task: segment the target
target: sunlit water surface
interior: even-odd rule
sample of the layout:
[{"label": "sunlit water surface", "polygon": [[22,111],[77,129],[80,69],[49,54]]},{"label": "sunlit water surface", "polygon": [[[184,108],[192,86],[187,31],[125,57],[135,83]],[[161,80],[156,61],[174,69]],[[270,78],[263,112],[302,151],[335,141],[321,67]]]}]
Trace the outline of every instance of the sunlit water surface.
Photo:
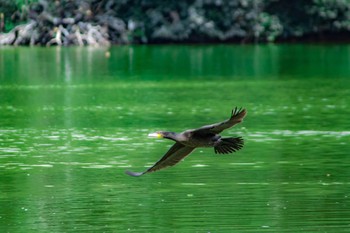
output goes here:
[{"label": "sunlit water surface", "polygon": [[[350,84],[350,46],[276,46],[156,46],[116,47],[109,49],[110,57],[105,56],[105,49],[77,48],[0,48],[0,232],[248,232],[347,232],[350,226],[350,126],[349,122]],[[242,136],[245,140],[245,147],[233,155],[215,155],[212,149],[198,149],[177,166],[138,178],[130,177],[124,174],[124,170],[142,171],[158,160],[172,144],[171,141],[148,138],[146,134],[159,130],[179,131],[221,121],[228,118],[233,106],[243,106],[249,111],[244,123],[224,132],[224,136]]]}]

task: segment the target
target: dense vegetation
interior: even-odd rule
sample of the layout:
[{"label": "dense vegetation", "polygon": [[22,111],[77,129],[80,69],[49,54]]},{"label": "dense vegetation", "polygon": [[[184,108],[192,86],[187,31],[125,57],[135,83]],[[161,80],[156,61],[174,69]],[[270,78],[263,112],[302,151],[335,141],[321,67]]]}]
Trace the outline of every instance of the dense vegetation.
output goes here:
[{"label": "dense vegetation", "polygon": [[7,32],[0,35],[0,44],[14,44],[67,45],[72,44],[87,45],[102,45],[128,43],[155,43],[178,42],[261,42],[310,38],[323,40],[336,38],[346,40],[346,36],[350,36],[350,0],[300,0],[296,1],[278,0],[136,0],[58,0],[54,1],[50,0],[0,0],[0,15],[2,23],[1,30]]}]

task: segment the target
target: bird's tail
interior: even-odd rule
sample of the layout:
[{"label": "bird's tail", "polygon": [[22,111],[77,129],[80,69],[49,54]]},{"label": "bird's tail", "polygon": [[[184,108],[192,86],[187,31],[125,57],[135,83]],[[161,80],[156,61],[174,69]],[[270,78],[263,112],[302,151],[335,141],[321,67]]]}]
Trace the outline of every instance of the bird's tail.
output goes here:
[{"label": "bird's tail", "polygon": [[242,148],[244,144],[244,142],[242,138],[240,137],[233,137],[231,138],[221,138],[220,142],[214,148],[215,153],[218,154],[227,154],[232,153]]}]

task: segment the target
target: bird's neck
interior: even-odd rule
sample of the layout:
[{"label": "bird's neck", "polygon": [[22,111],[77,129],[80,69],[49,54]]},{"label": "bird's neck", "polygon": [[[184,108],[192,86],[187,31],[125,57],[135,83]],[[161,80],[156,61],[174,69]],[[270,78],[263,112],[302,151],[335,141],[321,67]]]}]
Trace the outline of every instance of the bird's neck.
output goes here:
[{"label": "bird's neck", "polygon": [[179,134],[178,134],[174,132],[167,132],[164,134],[164,138],[171,139],[169,140],[179,141]]}]

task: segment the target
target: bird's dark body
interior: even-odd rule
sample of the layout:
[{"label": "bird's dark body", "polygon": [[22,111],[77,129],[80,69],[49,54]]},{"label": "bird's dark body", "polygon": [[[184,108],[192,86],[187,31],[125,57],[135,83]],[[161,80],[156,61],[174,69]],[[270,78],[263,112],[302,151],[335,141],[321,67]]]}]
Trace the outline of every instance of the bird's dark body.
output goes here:
[{"label": "bird's dark body", "polygon": [[228,120],[218,123],[201,127],[197,129],[187,130],[181,133],[168,132],[162,131],[155,133],[155,135],[172,140],[176,142],[160,160],[144,172],[137,173],[129,171],[125,172],[129,175],[134,176],[140,176],[146,173],[153,172],[174,165],[179,162],[193,151],[196,147],[214,147],[215,154],[228,154],[236,151],[242,148],[244,143],[243,139],[240,137],[222,138],[220,134],[222,131],[235,125],[241,122],[246,115],[246,109],[239,109],[235,108],[232,112],[231,116]]},{"label": "bird's dark body", "polygon": [[213,147],[217,144],[221,137],[220,135],[208,132],[209,133],[199,133],[194,130],[187,130],[180,134],[189,135],[185,138],[191,137],[192,140],[188,141],[189,140],[182,140],[184,141],[179,140],[178,142],[186,146],[197,148],[195,147]]}]

